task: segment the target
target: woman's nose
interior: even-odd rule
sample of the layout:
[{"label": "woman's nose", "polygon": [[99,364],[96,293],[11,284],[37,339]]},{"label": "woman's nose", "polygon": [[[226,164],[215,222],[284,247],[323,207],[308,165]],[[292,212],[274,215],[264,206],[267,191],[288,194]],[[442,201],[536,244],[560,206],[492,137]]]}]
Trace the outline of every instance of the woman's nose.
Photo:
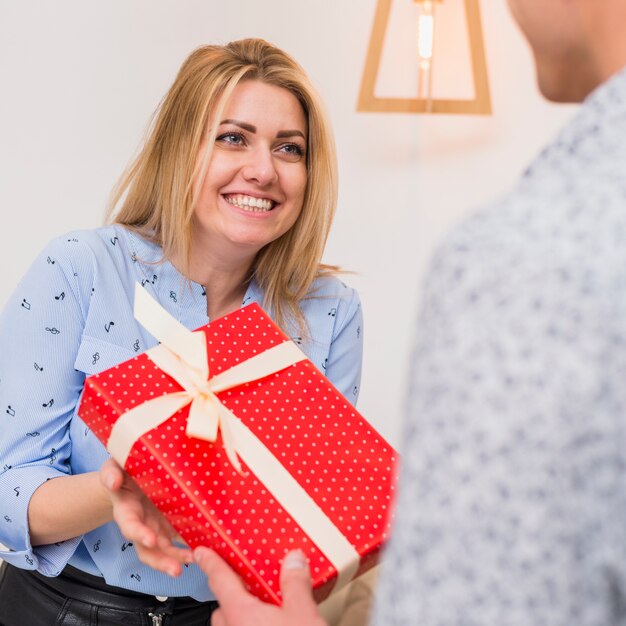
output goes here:
[{"label": "woman's nose", "polygon": [[242,170],[242,174],[246,180],[254,182],[260,186],[266,186],[275,182],[278,177],[273,157],[269,150],[259,148],[249,153],[249,157]]}]

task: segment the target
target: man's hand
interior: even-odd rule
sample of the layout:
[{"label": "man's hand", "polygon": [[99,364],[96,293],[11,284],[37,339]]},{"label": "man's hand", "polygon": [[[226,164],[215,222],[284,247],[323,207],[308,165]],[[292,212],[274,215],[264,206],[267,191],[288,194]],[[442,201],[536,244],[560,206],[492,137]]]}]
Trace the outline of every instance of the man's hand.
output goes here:
[{"label": "man's hand", "polygon": [[194,557],[196,562],[209,578],[209,584],[221,607],[212,616],[212,626],[326,626],[325,621],[320,616],[312,596],[309,569],[304,554],[298,550],[288,553],[282,564],[280,580],[283,606],[279,607],[265,603],[249,593],[236,573],[214,552],[201,546],[194,551]]},{"label": "man's hand", "polygon": [[191,550],[175,546],[173,542],[178,538],[176,532],[158,510],[143,493],[129,475],[114,461],[110,459],[100,469],[100,479],[110,497],[113,509],[113,517],[121,532],[134,546],[140,560],[148,566],[173,576],[179,576],[182,570],[181,564],[193,562]]}]

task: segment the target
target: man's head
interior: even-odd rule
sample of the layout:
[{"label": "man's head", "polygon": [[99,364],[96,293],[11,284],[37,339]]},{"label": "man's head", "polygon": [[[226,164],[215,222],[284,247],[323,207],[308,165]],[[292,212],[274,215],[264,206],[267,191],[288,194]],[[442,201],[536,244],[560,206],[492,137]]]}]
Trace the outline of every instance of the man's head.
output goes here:
[{"label": "man's head", "polygon": [[543,95],[550,100],[558,102],[580,102],[594,89],[626,64],[626,0],[508,0],[511,11],[531,46],[535,60],[539,87]]}]

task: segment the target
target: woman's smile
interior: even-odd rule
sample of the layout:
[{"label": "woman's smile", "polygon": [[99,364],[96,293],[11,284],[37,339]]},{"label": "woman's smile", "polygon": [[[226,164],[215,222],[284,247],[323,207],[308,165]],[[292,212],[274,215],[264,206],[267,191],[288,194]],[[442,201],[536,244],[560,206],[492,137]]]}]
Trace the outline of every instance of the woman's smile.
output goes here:
[{"label": "woman's smile", "polygon": [[224,199],[230,204],[238,208],[248,212],[261,213],[265,213],[271,211],[276,206],[276,202],[268,198],[264,198],[243,194],[223,194]]}]

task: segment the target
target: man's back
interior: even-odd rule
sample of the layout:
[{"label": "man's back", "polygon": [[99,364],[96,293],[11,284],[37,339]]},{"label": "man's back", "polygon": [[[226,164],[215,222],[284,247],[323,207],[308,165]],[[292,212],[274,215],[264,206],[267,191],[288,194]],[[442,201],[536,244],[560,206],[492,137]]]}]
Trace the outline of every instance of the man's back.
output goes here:
[{"label": "man's back", "polygon": [[392,574],[382,578],[376,624],[538,624],[547,625],[626,624],[626,375],[626,70],[593,93],[575,119],[531,166],[515,191],[500,203],[475,215],[447,238],[434,260],[425,297],[410,389],[399,517],[386,566]]}]

